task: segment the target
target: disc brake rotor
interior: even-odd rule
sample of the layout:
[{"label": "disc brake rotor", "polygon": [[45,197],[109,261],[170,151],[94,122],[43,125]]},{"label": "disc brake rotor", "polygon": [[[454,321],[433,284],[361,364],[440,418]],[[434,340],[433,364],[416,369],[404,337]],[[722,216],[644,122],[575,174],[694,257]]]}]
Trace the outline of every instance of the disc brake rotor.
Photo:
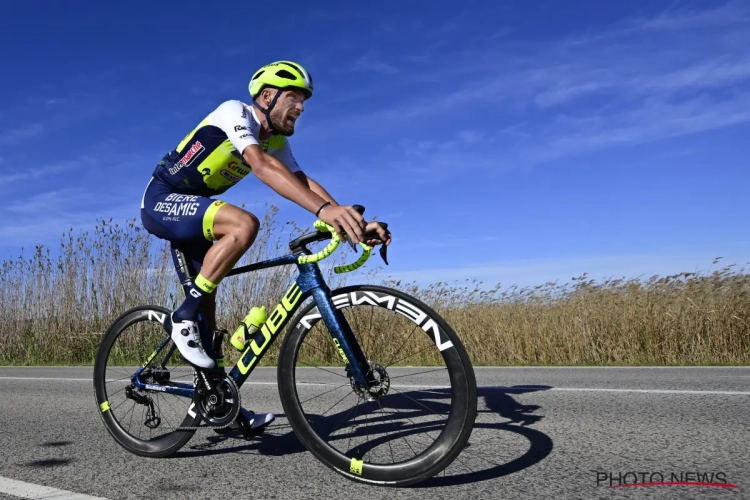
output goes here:
[{"label": "disc brake rotor", "polygon": [[349,377],[352,388],[357,395],[362,399],[369,401],[373,401],[382,398],[388,393],[390,386],[390,378],[385,368],[381,365],[377,363],[370,363],[370,372],[368,376],[367,388],[355,381],[353,376]]}]

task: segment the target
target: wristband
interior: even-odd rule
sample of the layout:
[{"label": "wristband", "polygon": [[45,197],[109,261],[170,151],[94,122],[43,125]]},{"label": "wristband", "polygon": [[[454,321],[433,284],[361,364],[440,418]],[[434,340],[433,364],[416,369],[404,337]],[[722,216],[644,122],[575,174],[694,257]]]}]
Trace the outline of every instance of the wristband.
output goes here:
[{"label": "wristband", "polygon": [[319,217],[319,214],[322,209],[331,204],[331,202],[325,202],[318,210],[316,213],[316,217]]}]

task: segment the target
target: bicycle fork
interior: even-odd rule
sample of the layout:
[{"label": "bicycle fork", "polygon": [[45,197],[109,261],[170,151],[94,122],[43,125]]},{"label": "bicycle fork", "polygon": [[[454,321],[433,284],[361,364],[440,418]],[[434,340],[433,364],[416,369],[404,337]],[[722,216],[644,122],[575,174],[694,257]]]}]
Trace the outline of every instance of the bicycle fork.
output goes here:
[{"label": "bicycle fork", "polygon": [[300,274],[298,283],[303,292],[310,291],[323,321],[328,329],[338,353],[346,364],[347,370],[356,382],[365,387],[372,378],[369,363],[342,312],[335,307],[331,297],[330,290],[323,279],[319,269],[316,264],[298,264]]}]

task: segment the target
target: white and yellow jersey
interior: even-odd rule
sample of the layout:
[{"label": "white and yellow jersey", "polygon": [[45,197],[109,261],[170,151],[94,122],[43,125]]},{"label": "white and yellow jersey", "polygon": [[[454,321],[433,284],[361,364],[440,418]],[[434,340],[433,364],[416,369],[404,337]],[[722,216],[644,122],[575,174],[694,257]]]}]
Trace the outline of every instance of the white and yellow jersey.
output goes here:
[{"label": "white and yellow jersey", "polygon": [[287,138],[277,134],[264,141],[259,140],[261,125],[252,107],[238,100],[230,100],[222,103],[213,111],[172,150],[162,160],[153,172],[154,177],[172,186],[180,193],[208,196],[221,194],[244,178],[253,168],[242,160],[242,152],[247,146],[255,144],[287,166],[292,172],[299,171],[299,167],[291,152]]}]

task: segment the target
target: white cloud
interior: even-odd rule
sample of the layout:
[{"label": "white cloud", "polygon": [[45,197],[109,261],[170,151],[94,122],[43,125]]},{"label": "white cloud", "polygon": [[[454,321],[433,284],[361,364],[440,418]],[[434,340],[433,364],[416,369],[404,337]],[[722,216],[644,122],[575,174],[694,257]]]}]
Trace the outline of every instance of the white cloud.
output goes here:
[{"label": "white cloud", "polygon": [[131,196],[118,192],[104,194],[83,186],[75,186],[59,189],[54,189],[26,195],[6,202],[6,211],[10,214],[0,229],[0,247],[8,248],[41,244],[55,247],[60,241],[62,234],[72,229],[74,232],[91,230],[97,225],[97,219],[113,219],[114,222],[123,223],[126,219],[139,218],[138,209],[140,198]]},{"label": "white cloud", "polygon": [[0,131],[0,146],[11,146],[32,138],[39,136],[43,130],[43,126],[38,123],[33,123],[12,129]]},{"label": "white cloud", "polygon": [[[450,172],[456,165],[477,163],[494,171],[495,164],[510,165],[517,168],[564,156],[608,147],[635,145],[750,122],[750,36],[748,3],[732,2],[718,8],[697,10],[671,9],[648,18],[624,20],[601,31],[544,42],[495,41],[480,52],[465,48],[444,50],[427,60],[406,49],[388,60],[391,65],[412,58],[413,70],[388,83],[394,87],[377,89],[378,101],[390,104],[347,119],[347,126],[353,136],[359,128],[379,142],[396,130],[399,140],[390,139],[389,153],[372,160],[380,166],[385,159],[397,172]],[[338,115],[329,119],[311,116],[304,140],[313,140],[342,118]],[[457,127],[482,132],[487,150],[477,154],[475,143],[455,136]],[[419,88],[419,92],[391,92],[395,88]],[[451,142],[447,150],[439,147]],[[423,138],[429,130],[430,140]]]},{"label": "white cloud", "polygon": [[369,55],[362,55],[352,66],[352,70],[354,71],[366,73],[370,72],[383,74],[386,75],[391,75],[399,73],[399,69],[393,65],[376,59]]},{"label": "white cloud", "polygon": [[669,30],[681,30],[706,27],[724,27],[733,25],[744,24],[750,19],[750,11],[747,7],[747,2],[732,0],[721,6],[713,9],[700,9],[696,10],[672,8],[652,18],[633,20],[632,26],[640,30],[654,30],[658,31]]},{"label": "white cloud", "polygon": [[18,186],[30,181],[50,176],[74,169],[80,165],[80,161],[65,161],[37,167],[29,167],[22,161],[17,162],[15,161],[11,163],[17,164],[18,168],[13,171],[9,171],[8,173],[0,174],[0,193],[5,192],[18,192]]}]

